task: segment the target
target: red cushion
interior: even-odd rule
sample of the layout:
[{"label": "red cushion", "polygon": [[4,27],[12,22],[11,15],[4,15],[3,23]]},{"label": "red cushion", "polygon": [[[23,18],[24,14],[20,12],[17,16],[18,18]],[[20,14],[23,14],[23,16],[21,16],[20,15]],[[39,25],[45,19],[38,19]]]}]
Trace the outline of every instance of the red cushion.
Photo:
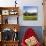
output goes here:
[{"label": "red cushion", "polygon": [[[32,28],[28,28],[26,32],[25,33],[24,37],[22,39],[21,45],[24,46],[26,46],[25,39],[29,39],[27,38],[34,36],[36,37],[37,36],[33,29]],[[38,46],[38,45],[39,44],[35,45]]]}]

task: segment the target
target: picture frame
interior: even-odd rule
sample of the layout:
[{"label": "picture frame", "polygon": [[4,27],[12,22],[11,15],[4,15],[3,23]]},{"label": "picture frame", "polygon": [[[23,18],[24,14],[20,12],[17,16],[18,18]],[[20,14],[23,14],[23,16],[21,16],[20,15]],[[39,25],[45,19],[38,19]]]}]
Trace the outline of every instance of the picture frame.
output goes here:
[{"label": "picture frame", "polygon": [[3,15],[3,24],[17,24],[18,22],[18,18],[17,20],[18,16],[13,16],[15,15],[11,16],[6,16],[4,17]]},{"label": "picture frame", "polygon": [[9,15],[9,10],[2,10],[2,15]]},{"label": "picture frame", "polygon": [[23,6],[23,20],[37,20],[38,18],[38,7],[36,6]]},{"label": "picture frame", "polygon": [[[8,19],[8,24],[17,24],[18,22],[17,23],[18,19],[17,21],[17,16],[9,16]],[[15,20],[15,21],[14,22],[14,20]]]},{"label": "picture frame", "polygon": [[4,28],[2,32],[2,36],[1,36],[3,41],[7,41],[12,40],[12,30],[9,28]]},{"label": "picture frame", "polygon": [[13,9],[9,11],[9,13],[10,15],[14,15],[14,10]]},{"label": "picture frame", "polygon": [[15,10],[10,10],[9,13],[11,15],[16,15],[18,12]]}]

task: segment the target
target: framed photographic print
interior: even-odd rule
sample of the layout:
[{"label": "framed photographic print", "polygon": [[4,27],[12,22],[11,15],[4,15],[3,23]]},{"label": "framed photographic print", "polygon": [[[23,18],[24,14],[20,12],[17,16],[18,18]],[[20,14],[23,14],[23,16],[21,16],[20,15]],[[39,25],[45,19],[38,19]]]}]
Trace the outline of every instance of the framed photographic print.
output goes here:
[{"label": "framed photographic print", "polygon": [[4,30],[3,28],[2,35],[2,40],[5,41],[12,40],[12,30],[9,28],[5,28]]},{"label": "framed photographic print", "polygon": [[14,10],[11,10],[9,11],[10,15],[14,15]]},{"label": "framed photographic print", "polygon": [[8,14],[12,15],[16,15],[18,12],[15,10],[11,10],[9,11],[10,13]]},{"label": "framed photographic print", "polygon": [[8,24],[17,24],[17,16],[9,16],[8,19]]},{"label": "framed photographic print", "polygon": [[9,15],[9,10],[2,10],[2,15]]},{"label": "framed photographic print", "polygon": [[38,7],[36,6],[24,6],[23,9],[23,19],[26,20],[37,20],[38,12]]}]

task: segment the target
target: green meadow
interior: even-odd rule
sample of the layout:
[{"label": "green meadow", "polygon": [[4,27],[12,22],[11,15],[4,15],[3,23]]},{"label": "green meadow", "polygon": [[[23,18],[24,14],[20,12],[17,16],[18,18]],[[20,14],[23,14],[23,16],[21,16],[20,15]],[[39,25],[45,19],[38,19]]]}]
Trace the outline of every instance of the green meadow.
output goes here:
[{"label": "green meadow", "polygon": [[23,16],[23,19],[26,20],[37,20],[37,16]]},{"label": "green meadow", "polygon": [[23,15],[23,19],[26,20],[37,20],[37,13],[31,13],[25,12]]}]

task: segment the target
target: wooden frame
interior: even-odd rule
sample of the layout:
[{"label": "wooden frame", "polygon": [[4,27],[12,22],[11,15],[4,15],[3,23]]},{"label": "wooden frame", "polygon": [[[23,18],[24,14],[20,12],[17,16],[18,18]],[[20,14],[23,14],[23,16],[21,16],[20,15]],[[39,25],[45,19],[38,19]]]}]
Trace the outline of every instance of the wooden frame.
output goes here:
[{"label": "wooden frame", "polygon": [[[19,7],[0,7],[0,11],[3,11],[3,14],[1,15],[18,15],[18,11]],[[14,14],[9,13],[12,12]],[[1,14],[1,13],[0,12],[0,14]]]},{"label": "wooden frame", "polygon": [[[20,27],[18,23],[18,15],[19,15],[18,11],[19,7],[0,7],[0,9],[1,13],[0,11],[1,18],[0,31],[2,33],[4,29],[8,28],[9,29],[10,29],[15,32],[18,32]],[[4,45],[8,46],[15,46],[13,45],[18,46],[18,43],[15,39],[15,41],[13,40],[6,41],[4,42],[5,41],[1,39],[0,43],[1,42],[0,46],[1,45],[2,46],[6,46]],[[9,24],[8,21],[7,17],[9,16],[13,16],[16,17],[17,15],[17,23],[15,24]],[[13,13],[15,14],[10,14],[10,12],[17,12],[17,14]],[[3,22],[4,18],[5,19],[6,16],[6,19],[4,23]],[[3,10],[3,15],[2,13]],[[17,44],[15,44],[16,42]],[[11,11],[12,10],[14,11]],[[5,12],[6,12],[6,13],[5,14]],[[15,21],[15,20],[14,19],[14,21]],[[11,44],[12,42],[12,45]]]},{"label": "wooden frame", "polygon": [[[19,15],[19,11],[18,11],[19,7],[0,7],[0,11],[2,11],[2,13],[0,13],[1,14],[1,22],[2,24],[8,24],[8,18],[6,18],[6,20],[7,22],[6,23],[3,23],[3,21],[4,19],[3,18],[5,18],[5,16],[7,17],[7,16],[18,16]],[[16,21],[17,21],[16,24],[18,24],[18,17],[17,17],[17,20]],[[10,12],[12,12],[12,14]],[[2,13],[3,13],[3,14]],[[5,21],[4,22],[5,22]],[[11,23],[12,24],[12,23]]]}]

